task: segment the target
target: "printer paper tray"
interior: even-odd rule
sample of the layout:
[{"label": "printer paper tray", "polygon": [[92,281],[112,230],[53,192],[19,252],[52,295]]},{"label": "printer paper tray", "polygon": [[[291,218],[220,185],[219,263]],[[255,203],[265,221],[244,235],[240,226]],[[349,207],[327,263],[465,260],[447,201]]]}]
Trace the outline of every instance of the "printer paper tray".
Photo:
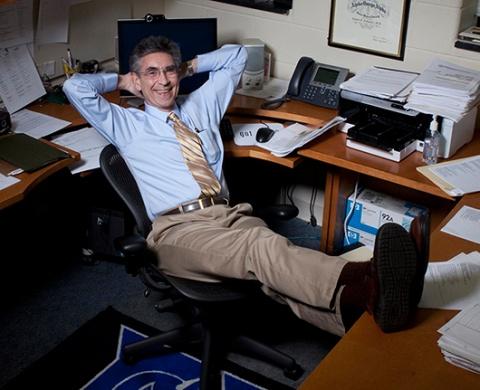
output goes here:
[{"label": "printer paper tray", "polygon": [[417,143],[415,139],[403,149],[399,151],[394,149],[387,151],[383,149],[377,148],[349,139],[346,140],[346,146],[355,149],[384,158],[390,160],[398,162],[402,160],[416,150]]}]

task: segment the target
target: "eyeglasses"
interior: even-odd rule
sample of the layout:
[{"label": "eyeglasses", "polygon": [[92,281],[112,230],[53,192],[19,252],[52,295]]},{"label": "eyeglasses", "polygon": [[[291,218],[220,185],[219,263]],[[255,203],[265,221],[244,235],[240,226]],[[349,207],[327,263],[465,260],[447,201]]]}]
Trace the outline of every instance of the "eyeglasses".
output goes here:
[{"label": "eyeglasses", "polygon": [[163,68],[154,68],[156,67],[149,68],[144,72],[140,72],[140,74],[147,78],[152,80],[157,79],[160,75],[161,73],[167,77],[167,78],[171,78],[175,76],[177,76],[177,71],[178,69],[176,65],[172,64],[167,66]]}]

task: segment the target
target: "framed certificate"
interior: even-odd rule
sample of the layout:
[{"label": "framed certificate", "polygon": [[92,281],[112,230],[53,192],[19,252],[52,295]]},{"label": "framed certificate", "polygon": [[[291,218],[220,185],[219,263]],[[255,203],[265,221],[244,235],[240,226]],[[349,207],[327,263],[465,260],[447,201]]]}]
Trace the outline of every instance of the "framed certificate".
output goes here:
[{"label": "framed certificate", "polygon": [[328,42],[329,46],[344,48],[396,59],[403,61],[410,0],[332,0],[331,5],[330,24]]}]

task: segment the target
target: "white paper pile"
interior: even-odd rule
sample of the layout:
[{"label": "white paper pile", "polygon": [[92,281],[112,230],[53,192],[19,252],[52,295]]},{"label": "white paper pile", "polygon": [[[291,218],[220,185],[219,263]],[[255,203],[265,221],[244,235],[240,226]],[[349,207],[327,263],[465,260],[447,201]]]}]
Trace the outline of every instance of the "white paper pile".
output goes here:
[{"label": "white paper pile", "polygon": [[418,306],[422,308],[448,309],[451,310],[461,310],[480,302],[480,253],[477,251],[473,251],[467,254],[461,253],[448,261],[442,262],[429,262],[425,276],[424,287],[422,296]]},{"label": "white paper pile", "polygon": [[306,144],[324,133],[338,124],[344,122],[345,118],[337,116],[331,120],[321,128],[313,129],[298,123],[293,124],[283,129],[275,134],[270,141],[259,145],[263,148],[269,150],[274,155],[278,157],[282,157],[286,156],[298,148]]},{"label": "white paper pile", "polygon": [[410,72],[399,70],[376,67],[372,67],[344,82],[340,86],[341,89],[365,95],[401,102],[405,102],[411,90],[411,84],[417,77],[419,73]]},{"label": "white paper pile", "polygon": [[446,361],[454,365],[475,373],[480,374],[480,303],[463,310],[437,331],[443,335],[438,339],[438,344]]},{"label": "white paper pile", "polygon": [[[331,120],[321,128],[313,129],[298,123],[295,123],[285,128],[280,124],[239,124],[233,125],[234,139],[235,144],[242,146],[257,146],[267,150],[277,157],[282,157],[286,156],[298,148],[306,144],[335,126],[345,121],[345,118],[337,116]],[[268,126],[276,132],[269,141],[262,143],[256,142],[256,134],[259,128]]]},{"label": "white paper pile", "polygon": [[412,91],[408,98],[405,108],[411,109],[430,114],[439,115],[451,119],[457,123],[463,116],[480,102],[480,71],[467,68],[438,59],[434,59],[430,64],[413,83]]},{"label": "white paper pile", "polygon": [[92,127],[87,127],[68,133],[55,137],[53,141],[58,144],[67,147],[80,153],[81,157],[80,161],[76,162],[69,167],[73,174],[95,169],[100,167],[99,159],[102,149],[110,143]]}]

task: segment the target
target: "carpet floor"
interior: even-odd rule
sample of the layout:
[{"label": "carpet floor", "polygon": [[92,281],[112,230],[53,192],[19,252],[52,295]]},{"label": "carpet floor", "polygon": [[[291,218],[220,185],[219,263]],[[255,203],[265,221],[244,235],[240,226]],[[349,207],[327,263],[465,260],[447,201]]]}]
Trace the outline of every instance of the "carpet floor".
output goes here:
[{"label": "carpet floor", "polygon": [[[18,283],[18,291],[8,290],[8,296],[2,293],[0,312],[0,365],[1,369],[0,387],[38,359],[49,352],[90,319],[109,306],[125,314],[162,331],[167,331],[181,324],[179,317],[173,313],[159,313],[153,308],[160,296],[153,291],[147,298],[143,296],[144,286],[139,279],[126,274],[124,266],[113,262],[101,261],[93,265],[84,264],[78,259],[65,259],[65,264],[52,270],[43,270],[34,280],[27,283]],[[273,342],[274,346],[295,358],[305,370],[305,374],[296,382],[284,377],[281,370],[259,361],[234,354],[228,356],[231,361],[267,377],[291,387],[298,387],[306,377],[337,342],[338,338],[315,328],[297,319],[286,310],[278,327],[281,331],[281,337]],[[299,225],[290,228],[290,233],[286,233],[285,226],[281,227],[285,235],[298,244],[302,244],[302,239],[306,239],[304,246],[317,246],[319,242],[319,232],[300,220]]]},{"label": "carpet floor", "polygon": [[[197,348],[189,351],[173,351],[167,348],[163,352],[127,365],[121,357],[122,347],[133,342],[144,340],[146,337],[159,334],[157,330],[119,312],[109,307],[83,325],[70,336],[51,351],[31,365],[6,386],[4,390],[20,390],[32,388],[40,388],[70,390],[97,390],[114,389],[133,390],[149,388],[168,389],[197,389],[200,381],[200,362]],[[293,390],[293,388],[267,378],[227,360],[222,363],[221,383],[224,390],[258,390],[262,389]]]}]

